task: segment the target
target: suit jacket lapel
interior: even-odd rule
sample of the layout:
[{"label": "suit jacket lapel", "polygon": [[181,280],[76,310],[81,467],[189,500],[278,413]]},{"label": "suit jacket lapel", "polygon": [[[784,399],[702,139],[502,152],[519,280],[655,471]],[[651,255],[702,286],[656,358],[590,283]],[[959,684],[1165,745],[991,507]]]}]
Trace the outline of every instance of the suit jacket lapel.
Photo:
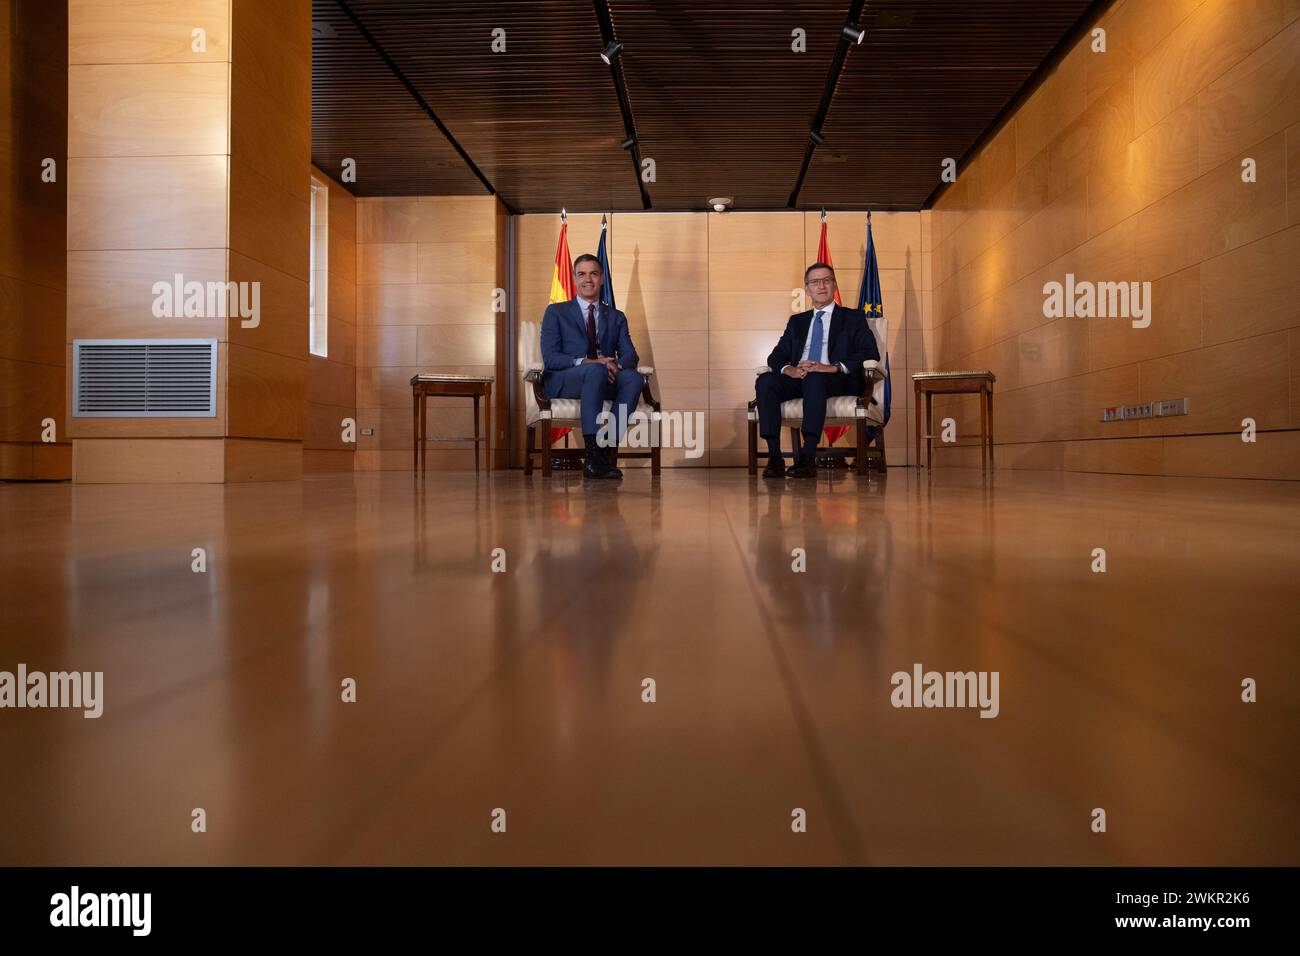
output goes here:
[{"label": "suit jacket lapel", "polygon": [[815,310],[809,310],[797,316],[799,333],[798,339],[794,344],[795,351],[792,357],[791,364],[796,364],[802,360],[803,352],[807,344],[807,340],[811,330],[811,325]]},{"label": "suit jacket lapel", "polygon": [[842,314],[844,307],[837,305],[832,311],[830,325],[828,332],[827,351],[828,362],[834,362],[831,358],[838,335],[843,327],[843,319]]},{"label": "suit jacket lapel", "polygon": [[576,323],[582,339],[585,343],[586,337],[586,329],[585,316],[576,298],[570,300],[570,313]]},{"label": "suit jacket lapel", "polygon": [[611,335],[611,330],[613,321],[611,309],[602,302],[597,311],[598,315],[599,333],[598,338],[602,354],[612,356],[615,350]]}]

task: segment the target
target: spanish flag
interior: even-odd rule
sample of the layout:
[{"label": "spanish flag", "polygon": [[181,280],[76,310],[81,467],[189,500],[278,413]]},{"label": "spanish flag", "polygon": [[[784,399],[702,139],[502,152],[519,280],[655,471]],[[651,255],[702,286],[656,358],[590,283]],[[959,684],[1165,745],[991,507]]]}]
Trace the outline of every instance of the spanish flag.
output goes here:
[{"label": "spanish flag", "polygon": [[[821,213],[821,231],[816,261],[821,262],[833,267],[827,240],[827,218],[824,208]],[[828,443],[832,445],[848,431],[848,426],[826,426],[824,430]],[[843,305],[837,284],[834,296],[834,303],[838,306]]]},{"label": "spanish flag", "polygon": [[[567,242],[567,217],[562,211],[562,225],[558,240],[550,288],[549,303],[563,302],[574,298],[575,294],[572,262]],[[572,428],[557,427],[552,429],[552,444],[556,444],[567,436]]]},{"label": "spanish flag", "polygon": [[[827,218],[824,208],[821,213],[821,231],[816,261],[821,262],[833,267],[827,240]],[[838,306],[843,305],[837,284],[834,296],[834,303]]]},{"label": "spanish flag", "polygon": [[573,267],[567,241],[567,217],[562,212],[562,224],[558,241],[550,288],[549,303],[563,302],[574,298]]}]

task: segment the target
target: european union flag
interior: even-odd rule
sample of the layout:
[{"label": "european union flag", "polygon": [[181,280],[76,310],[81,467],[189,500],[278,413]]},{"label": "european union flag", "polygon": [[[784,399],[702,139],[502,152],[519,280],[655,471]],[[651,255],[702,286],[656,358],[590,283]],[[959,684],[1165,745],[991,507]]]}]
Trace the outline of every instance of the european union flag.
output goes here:
[{"label": "european union flag", "polygon": [[606,245],[606,217],[602,213],[602,230],[600,236],[597,253],[597,257],[603,278],[601,297],[602,304],[611,309],[616,308],[613,291],[613,285]]},{"label": "european union flag", "polygon": [[[867,219],[867,238],[864,270],[857,307],[865,312],[870,325],[872,318],[884,318],[882,295],[879,272],[871,227],[871,215],[869,211]],[[891,383],[889,369],[889,357],[885,349],[886,342],[880,343],[885,363],[885,383],[882,422],[887,423],[890,417],[891,399]]]}]

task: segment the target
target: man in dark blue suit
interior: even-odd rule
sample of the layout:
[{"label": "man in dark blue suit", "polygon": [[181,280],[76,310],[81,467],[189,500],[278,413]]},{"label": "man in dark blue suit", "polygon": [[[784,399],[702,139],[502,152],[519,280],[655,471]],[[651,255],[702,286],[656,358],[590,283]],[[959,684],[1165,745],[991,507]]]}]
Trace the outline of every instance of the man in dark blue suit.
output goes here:
[{"label": "man in dark blue suit", "polygon": [[800,457],[790,471],[791,477],[813,477],[815,473],[815,451],[824,426],[828,397],[863,393],[865,386],[864,361],[879,360],[879,352],[863,311],[834,304],[836,284],[833,268],[818,261],[805,270],[805,290],[814,308],[790,317],[783,335],[766,362],[770,370],[760,375],[756,382],[756,400],[759,417],[759,433],[767,442],[769,455],[763,478],[780,478],[787,474],[780,450],[781,404],[788,399],[803,398],[802,444]]},{"label": "man in dark blue suit", "polygon": [[585,476],[589,478],[622,478],[622,471],[612,465],[611,453],[598,446],[599,417],[605,400],[613,399],[615,446],[622,439],[627,422],[635,408],[644,385],[644,376],[637,372],[638,357],[629,335],[626,315],[599,300],[604,277],[597,257],[587,254],[575,259],[574,276],[577,293],[573,300],[548,305],[541,326],[541,349],[546,371],[542,385],[548,398],[580,399],[582,431],[586,448]]}]

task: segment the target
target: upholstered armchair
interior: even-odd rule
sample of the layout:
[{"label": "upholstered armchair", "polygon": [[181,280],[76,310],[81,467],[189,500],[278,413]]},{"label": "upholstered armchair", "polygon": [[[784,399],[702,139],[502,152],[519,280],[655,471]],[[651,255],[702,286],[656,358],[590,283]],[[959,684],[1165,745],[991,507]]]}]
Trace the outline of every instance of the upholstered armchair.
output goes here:
[{"label": "upholstered armchair", "polygon": [[[523,372],[526,427],[525,474],[532,475],[535,457],[540,456],[543,476],[551,476],[553,461],[559,458],[581,459],[585,452],[580,449],[552,449],[552,429],[556,427],[580,428],[580,401],[576,399],[547,398],[543,386],[545,367],[541,357],[539,328],[536,322],[520,321],[520,355]],[[654,371],[653,366],[640,366],[636,369],[645,377],[645,385],[633,415],[643,415],[652,422],[662,409],[651,388]],[[650,459],[652,475],[660,475],[661,459],[657,430],[651,429],[650,447],[646,449],[614,449],[614,459]],[[611,411],[613,401],[605,400],[604,411]]]},{"label": "upholstered armchair", "polygon": [[[880,360],[864,361],[865,382],[862,394],[829,397],[825,425],[848,425],[854,430],[855,440],[853,455],[857,474],[866,474],[871,463],[882,471],[886,466],[883,430],[889,416],[889,389],[887,351],[887,320],[882,316],[868,316],[868,323],[876,339]],[[759,459],[768,457],[767,449],[759,447],[757,402],[750,399],[747,408],[748,447],[748,472],[757,475]],[[799,398],[782,402],[782,426],[790,429],[794,454],[798,455],[803,414],[803,400]],[[754,369],[756,376],[771,370],[765,366]]]}]

